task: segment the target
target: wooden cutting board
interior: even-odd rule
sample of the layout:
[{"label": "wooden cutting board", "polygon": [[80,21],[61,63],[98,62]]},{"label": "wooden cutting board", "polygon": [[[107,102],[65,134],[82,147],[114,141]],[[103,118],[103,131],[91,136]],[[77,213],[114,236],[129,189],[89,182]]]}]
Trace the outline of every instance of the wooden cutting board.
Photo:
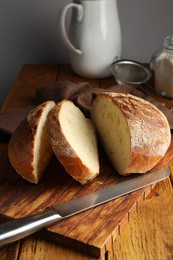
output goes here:
[{"label": "wooden cutting board", "polygon": [[[56,203],[69,200],[126,180],[133,177],[122,177],[115,172],[106,158],[104,154],[100,151],[100,157],[101,171],[97,178],[87,185],[83,186],[72,179],[65,171],[61,164],[53,157],[42,179],[38,185],[31,184],[20,177],[13,169],[8,159],[8,142],[5,141],[0,144],[0,216],[0,221],[3,222],[8,219],[21,217],[42,212],[45,208]],[[139,206],[145,199],[151,191],[152,185],[132,193],[111,201],[107,203],[79,214],[57,223],[48,228],[37,233],[38,236],[58,243],[66,247],[70,247],[74,249],[92,256],[102,258],[106,252],[110,249],[112,242],[120,234],[122,230],[137,210]],[[106,87],[114,84],[113,78],[98,80],[90,80],[78,77],[71,70],[69,66],[62,66],[26,65],[22,70],[10,92],[2,109],[3,112],[12,107],[29,106],[34,104],[35,92],[36,87],[42,84],[65,80],[70,80],[74,82],[87,81],[94,87]],[[173,164],[173,140],[165,157],[154,170]]]}]

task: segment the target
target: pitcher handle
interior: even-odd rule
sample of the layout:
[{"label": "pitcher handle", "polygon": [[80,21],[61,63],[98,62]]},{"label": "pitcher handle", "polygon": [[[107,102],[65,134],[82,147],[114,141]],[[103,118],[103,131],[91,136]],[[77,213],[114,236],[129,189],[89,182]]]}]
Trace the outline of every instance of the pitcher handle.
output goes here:
[{"label": "pitcher handle", "polygon": [[59,28],[61,33],[61,37],[65,45],[72,54],[78,55],[82,55],[82,51],[79,49],[75,48],[73,44],[71,42],[68,36],[65,24],[66,15],[70,8],[76,8],[77,12],[77,22],[80,22],[82,20],[83,14],[83,6],[79,4],[72,3],[65,6],[60,13],[59,20]]}]

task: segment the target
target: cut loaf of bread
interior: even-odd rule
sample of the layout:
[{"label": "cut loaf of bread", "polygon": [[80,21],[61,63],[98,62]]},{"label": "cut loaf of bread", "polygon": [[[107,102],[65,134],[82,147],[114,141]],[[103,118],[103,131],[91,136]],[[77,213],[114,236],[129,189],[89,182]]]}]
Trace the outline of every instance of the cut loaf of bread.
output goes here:
[{"label": "cut loaf of bread", "polygon": [[85,117],[81,110],[70,101],[68,100],[63,100],[54,107],[50,112],[48,116],[47,130],[49,135],[52,148],[56,156],[61,163],[69,174],[76,180],[80,182],[81,184],[85,184],[95,178],[99,172],[99,165],[98,152],[96,132],[95,128],[91,120]]},{"label": "cut loaf of bread", "polygon": [[171,138],[169,125],[167,120],[163,113],[150,103],[142,99],[129,94],[113,93],[104,92],[98,95],[94,101],[91,112],[91,118],[94,122],[104,149],[113,167],[122,175],[128,175],[132,173],[145,173],[153,168],[165,154],[170,144]]},{"label": "cut loaf of bread", "polygon": [[50,145],[49,137],[47,133],[46,123],[47,121],[47,116],[49,112],[56,104],[52,101],[48,101],[34,108],[22,122],[21,122],[12,135],[9,144],[8,151],[9,159],[12,165],[17,172],[24,178],[29,181],[33,183],[38,183],[49,162],[51,157],[53,153],[52,149]]}]

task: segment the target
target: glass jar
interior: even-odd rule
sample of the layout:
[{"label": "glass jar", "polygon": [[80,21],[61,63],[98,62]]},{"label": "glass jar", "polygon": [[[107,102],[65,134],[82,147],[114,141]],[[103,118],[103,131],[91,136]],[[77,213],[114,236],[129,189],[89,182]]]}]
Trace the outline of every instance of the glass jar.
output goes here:
[{"label": "glass jar", "polygon": [[153,54],[153,55],[150,62],[150,68],[154,71],[155,87],[156,89],[162,96],[167,97],[173,99],[173,35],[169,35],[164,38],[162,45],[162,48]]}]

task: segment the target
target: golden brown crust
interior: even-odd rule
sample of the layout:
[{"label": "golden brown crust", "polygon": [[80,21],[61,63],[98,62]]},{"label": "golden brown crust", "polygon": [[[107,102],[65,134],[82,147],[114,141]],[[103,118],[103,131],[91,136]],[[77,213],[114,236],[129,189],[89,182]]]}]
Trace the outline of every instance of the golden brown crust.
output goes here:
[{"label": "golden brown crust", "polygon": [[11,137],[8,148],[8,153],[9,159],[13,167],[22,177],[31,182],[36,183],[39,181],[43,172],[36,172],[34,164],[34,152],[37,132],[38,128],[41,118],[43,112],[49,104],[56,104],[52,101],[48,101],[34,108],[28,115],[19,125],[14,132]]},{"label": "golden brown crust", "polygon": [[125,173],[122,173],[122,175],[126,176],[132,173],[142,173],[140,174],[146,173],[152,169],[163,157],[164,156],[148,156],[143,153],[138,154],[134,152],[131,155],[131,162],[128,168]]},{"label": "golden brown crust", "polygon": [[166,152],[169,146],[171,141],[171,137],[169,124],[166,118],[163,113],[150,103],[138,97],[129,94],[104,92],[99,94],[107,97],[118,106],[124,115],[128,124],[130,132],[131,140],[131,161],[127,170],[121,175],[128,175],[131,173],[145,173],[151,169],[162,159]]},{"label": "golden brown crust", "polygon": [[63,103],[68,101],[64,100],[60,102],[49,112],[47,126],[48,133],[50,137],[50,140],[52,148],[57,158],[62,164],[66,170],[74,179],[78,181],[82,184],[86,184],[89,180],[90,181],[98,175],[98,172],[94,175],[88,168],[81,160],[69,143],[64,135],[61,128],[59,116],[60,116],[60,110]]},{"label": "golden brown crust", "polygon": [[31,129],[30,125],[26,117],[19,125],[13,134],[10,140],[8,149],[8,153],[9,159],[12,165],[19,174],[23,173],[22,174],[23,177],[32,182],[35,182],[34,168],[33,161],[34,141],[34,136]]}]

